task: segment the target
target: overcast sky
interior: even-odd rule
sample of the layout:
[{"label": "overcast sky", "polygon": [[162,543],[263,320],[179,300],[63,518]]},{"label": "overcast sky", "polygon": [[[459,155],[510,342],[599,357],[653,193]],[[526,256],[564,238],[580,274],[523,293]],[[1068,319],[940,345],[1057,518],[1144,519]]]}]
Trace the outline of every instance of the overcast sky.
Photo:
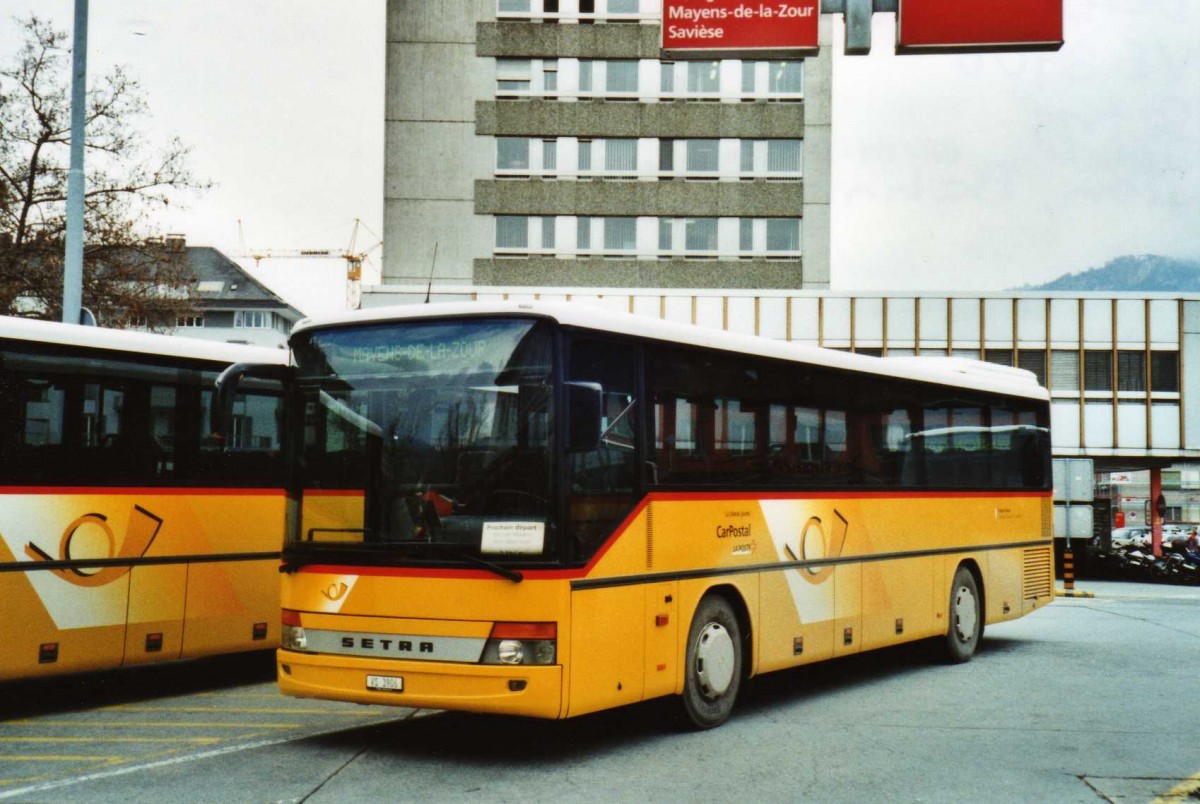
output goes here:
[{"label": "overcast sky", "polygon": [[[1148,253],[1200,258],[1200,0],[1064,0],[1066,46],[1054,53],[912,56],[894,55],[894,14],[875,14],[871,56],[842,57],[841,24],[835,24],[832,283],[835,289],[1000,290],[1094,267],[1120,255]],[[382,232],[385,1],[377,0],[90,0],[89,72],[95,75],[120,62],[142,81],[152,111],[151,134],[161,143],[175,133],[194,146],[192,168],[218,185],[162,219],[162,231],[186,233],[191,244],[215,246],[234,257],[242,253],[238,221],[248,249],[344,248],[358,217],[373,234],[360,232],[357,247],[370,248]],[[258,271],[267,283],[307,313],[336,310],[342,297],[341,262],[264,260]],[[6,0],[0,26],[0,61],[16,47],[12,17],[35,11],[70,31],[73,0]]]}]

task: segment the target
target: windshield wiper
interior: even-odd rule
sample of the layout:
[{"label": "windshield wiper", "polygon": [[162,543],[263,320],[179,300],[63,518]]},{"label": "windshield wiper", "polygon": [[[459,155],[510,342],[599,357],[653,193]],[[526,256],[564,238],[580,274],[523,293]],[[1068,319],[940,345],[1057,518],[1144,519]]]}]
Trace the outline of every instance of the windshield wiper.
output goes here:
[{"label": "windshield wiper", "polygon": [[524,579],[521,572],[498,565],[476,556],[453,549],[457,545],[437,542],[414,542],[411,544],[418,544],[433,548],[444,555],[484,568],[515,583],[519,583]]},{"label": "windshield wiper", "polygon": [[[453,549],[459,545],[451,543],[411,541],[389,542],[388,547],[428,547],[449,557],[478,566],[516,583],[523,581],[523,574],[519,571],[501,566],[476,556]],[[280,568],[280,573],[291,573],[310,561],[296,557],[294,549],[284,549],[283,554],[283,562]],[[357,557],[363,555],[358,550],[344,545],[335,545],[331,547],[324,546],[320,549],[348,552]],[[312,529],[316,531],[345,532],[366,532],[361,529]]]}]

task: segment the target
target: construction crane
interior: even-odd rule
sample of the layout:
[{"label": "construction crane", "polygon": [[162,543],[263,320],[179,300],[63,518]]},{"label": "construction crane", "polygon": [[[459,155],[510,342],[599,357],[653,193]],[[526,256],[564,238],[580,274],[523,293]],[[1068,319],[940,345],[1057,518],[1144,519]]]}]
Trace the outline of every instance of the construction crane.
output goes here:
[{"label": "construction crane", "polygon": [[347,309],[358,309],[361,302],[361,284],[363,264],[371,253],[382,245],[382,240],[378,240],[368,248],[361,250],[357,248],[360,229],[374,235],[356,217],[348,246],[343,249],[267,249],[249,250],[245,247],[241,220],[238,221],[242,258],[253,258],[256,268],[263,259],[282,258],[294,259],[313,258],[327,259],[340,258],[346,263],[346,299]]}]

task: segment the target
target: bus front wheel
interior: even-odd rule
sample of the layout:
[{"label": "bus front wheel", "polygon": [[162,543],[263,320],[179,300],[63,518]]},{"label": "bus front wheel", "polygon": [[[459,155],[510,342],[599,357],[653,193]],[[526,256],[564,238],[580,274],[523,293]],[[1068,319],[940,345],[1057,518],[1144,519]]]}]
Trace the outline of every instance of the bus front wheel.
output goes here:
[{"label": "bus front wheel", "polygon": [[979,590],[974,574],[966,566],[959,566],[955,574],[950,596],[948,613],[949,625],[945,639],[946,657],[951,663],[962,663],[970,660],[975,653],[982,635],[983,615]]},{"label": "bus front wheel", "polygon": [[733,708],[741,683],[743,667],[743,658],[741,629],[736,615],[729,603],[720,595],[709,595],[702,600],[695,613],[688,633],[683,696],[683,708],[690,724],[700,730],[720,725],[728,718]]}]

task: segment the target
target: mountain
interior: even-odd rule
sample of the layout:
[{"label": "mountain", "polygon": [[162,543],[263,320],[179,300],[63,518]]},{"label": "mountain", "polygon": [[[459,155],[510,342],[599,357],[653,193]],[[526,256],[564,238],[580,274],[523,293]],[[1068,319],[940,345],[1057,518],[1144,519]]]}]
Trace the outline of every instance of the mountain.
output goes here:
[{"label": "mountain", "polygon": [[1020,290],[1093,291],[1196,292],[1200,292],[1200,260],[1177,259],[1156,255],[1121,256],[1110,261],[1103,266],[1065,275],[1044,284],[1023,286]]}]

